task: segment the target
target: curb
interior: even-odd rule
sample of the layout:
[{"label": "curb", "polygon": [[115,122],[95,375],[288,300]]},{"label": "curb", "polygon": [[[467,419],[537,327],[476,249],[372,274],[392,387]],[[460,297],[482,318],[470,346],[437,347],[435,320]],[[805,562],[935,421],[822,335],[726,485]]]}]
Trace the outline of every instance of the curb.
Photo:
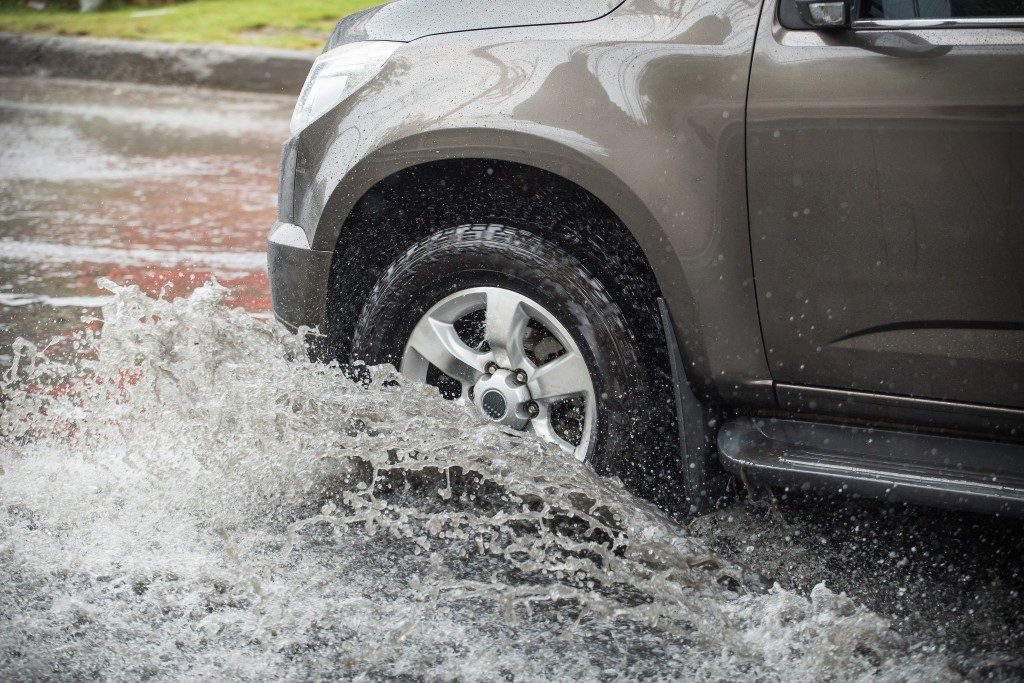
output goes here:
[{"label": "curb", "polygon": [[59,37],[0,33],[0,75],[30,75],[80,79],[116,81],[162,85],[194,86],[265,93],[298,94],[316,55],[304,51],[227,46],[185,45],[138,41]]}]

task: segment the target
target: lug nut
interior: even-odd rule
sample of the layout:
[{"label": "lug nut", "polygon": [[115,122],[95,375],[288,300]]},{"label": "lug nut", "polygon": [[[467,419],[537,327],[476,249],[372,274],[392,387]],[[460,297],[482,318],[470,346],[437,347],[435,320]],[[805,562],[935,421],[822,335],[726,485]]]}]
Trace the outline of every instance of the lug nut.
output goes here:
[{"label": "lug nut", "polygon": [[520,385],[523,385],[527,383],[528,379],[527,373],[523,369],[519,369],[514,372],[513,377],[515,382]]},{"label": "lug nut", "polygon": [[493,362],[488,362],[485,368],[486,374],[493,375],[500,368],[497,364]]},{"label": "lug nut", "polygon": [[539,405],[534,401],[529,401],[526,405],[526,409],[528,413],[531,417],[536,417],[539,415],[540,409]]}]

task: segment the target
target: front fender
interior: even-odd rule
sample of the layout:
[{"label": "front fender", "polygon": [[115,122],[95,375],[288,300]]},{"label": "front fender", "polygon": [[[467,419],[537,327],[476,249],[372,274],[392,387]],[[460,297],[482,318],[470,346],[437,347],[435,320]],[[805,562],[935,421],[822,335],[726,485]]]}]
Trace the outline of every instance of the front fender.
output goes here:
[{"label": "front fender", "polygon": [[420,39],[401,47],[378,77],[308,129],[296,141],[294,221],[305,230],[313,249],[332,250],[352,206],[375,184],[408,167],[443,159],[482,158],[524,163],[564,177],[599,198],[623,221],[647,256],[684,345],[691,375],[727,402],[773,403],[755,303],[747,219],[743,138],[746,82],[758,7],[726,0],[698,0],[685,10],[666,0],[663,15],[652,25],[649,3],[628,2],[603,20],[580,24],[459,33]]}]

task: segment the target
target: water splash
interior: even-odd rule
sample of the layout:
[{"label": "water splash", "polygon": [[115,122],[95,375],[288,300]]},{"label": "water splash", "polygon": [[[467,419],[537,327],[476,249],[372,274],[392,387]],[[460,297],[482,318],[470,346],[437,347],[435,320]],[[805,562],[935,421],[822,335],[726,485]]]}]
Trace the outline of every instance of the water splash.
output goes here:
[{"label": "water splash", "polygon": [[368,368],[363,384],[348,380],[338,368],[309,362],[298,337],[223,304],[227,290],[212,283],[179,300],[147,297],[135,288],[106,284],[115,296],[103,309],[102,334],[82,333],[72,363],[56,363],[27,343],[19,343],[2,385],[5,398],[0,427],[0,546],[0,676],[5,678],[398,677],[438,679],[701,678],[785,680],[954,678],[944,661],[924,646],[911,647],[881,619],[819,585],[807,598],[775,587],[767,590],[741,568],[721,560],[656,509],[547,444],[484,422],[466,407],[442,400],[432,388],[408,384],[390,368]]}]

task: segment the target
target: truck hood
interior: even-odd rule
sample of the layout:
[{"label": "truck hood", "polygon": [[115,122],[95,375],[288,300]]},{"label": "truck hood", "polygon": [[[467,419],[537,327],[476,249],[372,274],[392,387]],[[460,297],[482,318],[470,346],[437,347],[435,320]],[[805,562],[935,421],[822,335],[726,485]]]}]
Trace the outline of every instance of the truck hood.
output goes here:
[{"label": "truck hood", "polygon": [[389,3],[362,11],[341,20],[327,44],[327,50],[345,43],[367,40],[409,41],[431,35],[473,30],[532,25],[576,23],[597,19],[608,14],[625,0],[395,0]]}]

